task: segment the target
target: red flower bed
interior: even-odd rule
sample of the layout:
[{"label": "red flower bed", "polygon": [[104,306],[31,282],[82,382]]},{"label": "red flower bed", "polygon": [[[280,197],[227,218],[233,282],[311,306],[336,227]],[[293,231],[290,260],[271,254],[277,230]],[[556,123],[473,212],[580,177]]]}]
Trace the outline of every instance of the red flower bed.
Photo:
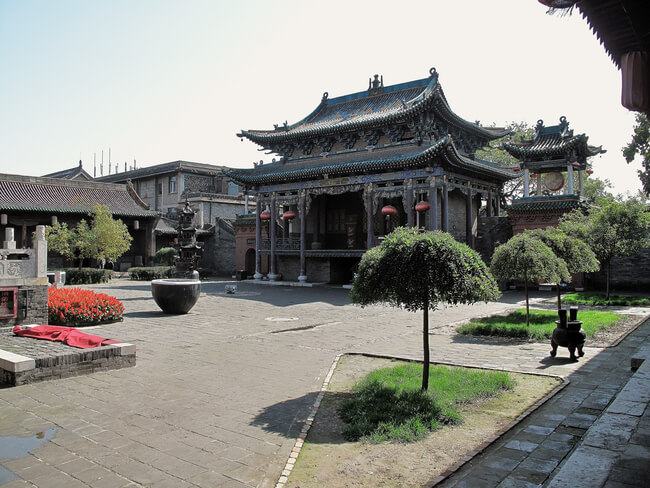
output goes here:
[{"label": "red flower bed", "polygon": [[124,305],[115,298],[108,295],[78,288],[50,288],[48,299],[48,319],[50,325],[92,325],[112,321],[120,320],[124,311]]}]

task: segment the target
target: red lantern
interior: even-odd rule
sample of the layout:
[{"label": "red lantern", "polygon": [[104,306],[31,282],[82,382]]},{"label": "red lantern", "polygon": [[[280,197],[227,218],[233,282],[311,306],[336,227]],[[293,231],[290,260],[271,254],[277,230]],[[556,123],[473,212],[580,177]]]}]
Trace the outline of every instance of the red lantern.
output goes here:
[{"label": "red lantern", "polygon": [[586,171],[587,175],[589,175],[593,174],[593,171],[592,170],[588,170]]},{"label": "red lantern", "polygon": [[270,220],[271,216],[270,212],[268,211],[262,211],[264,212],[260,213],[259,218],[262,220]]},{"label": "red lantern", "polygon": [[394,216],[398,214],[397,210],[394,206],[390,205],[385,205],[381,210],[382,214],[385,216]]},{"label": "red lantern", "polygon": [[580,163],[576,161],[577,162],[573,162],[572,165],[572,167],[576,168],[580,167]]},{"label": "red lantern", "polygon": [[283,219],[290,220],[294,219],[296,217],[296,213],[290,210],[289,211],[285,211],[282,216]]},{"label": "red lantern", "polygon": [[417,204],[416,203],[415,210],[418,212],[426,212],[430,207],[429,203],[425,201],[422,201]]},{"label": "red lantern", "polygon": [[530,175],[531,178],[536,178],[537,176],[538,175],[533,173],[531,174]]}]

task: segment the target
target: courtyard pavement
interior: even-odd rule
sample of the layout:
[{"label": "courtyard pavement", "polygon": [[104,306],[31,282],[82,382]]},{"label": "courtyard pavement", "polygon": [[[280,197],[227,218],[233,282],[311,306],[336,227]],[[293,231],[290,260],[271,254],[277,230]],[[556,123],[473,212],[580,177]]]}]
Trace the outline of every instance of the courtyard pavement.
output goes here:
[{"label": "courtyard pavement", "polygon": [[[89,333],[130,342],[137,346],[137,367],[4,389],[0,389],[0,487],[30,487],[254,487],[275,487],[336,355],[349,351],[421,359],[421,315],[379,306],[360,308],[350,304],[347,290],[331,287],[300,288],[239,282],[236,294],[225,294],[225,281],[204,282],[200,300],[187,316],[164,316],[152,300],[149,283],[122,281],[92,287],[115,296],[125,304],[124,322],[87,329]],[[632,378],[629,358],[649,340],[650,320],[613,349],[585,347],[585,357],[577,363],[569,362],[567,349],[561,347],[556,358],[550,358],[548,343],[498,342],[494,340],[435,334],[437,327],[519,307],[523,298],[522,292],[506,292],[500,302],[443,308],[431,314],[431,361],[558,375],[571,380],[567,387],[460,470],[443,482],[442,486],[500,487],[559,486],[611,487],[646,486],[649,462],[650,416],[647,408],[649,375],[641,370]],[[620,391],[627,416],[623,423],[610,412]],[[625,390],[641,372],[643,376],[630,392]],[[583,469],[577,473],[569,468],[574,465]],[[552,298],[552,293],[537,296]]]}]

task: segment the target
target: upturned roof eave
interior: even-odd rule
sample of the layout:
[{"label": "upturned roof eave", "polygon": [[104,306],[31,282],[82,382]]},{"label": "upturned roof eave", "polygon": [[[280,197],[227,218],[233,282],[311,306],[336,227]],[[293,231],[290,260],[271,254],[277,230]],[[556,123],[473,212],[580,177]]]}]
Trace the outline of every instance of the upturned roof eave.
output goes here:
[{"label": "upturned roof eave", "polygon": [[360,172],[383,171],[421,165],[426,165],[431,158],[446,150],[448,154],[447,162],[454,166],[468,170],[480,172],[504,182],[518,176],[509,170],[491,166],[462,156],[457,150],[450,136],[445,136],[421,152],[411,156],[390,158],[383,160],[373,160],[357,161],[336,165],[329,166],[325,165],[286,171],[281,170],[270,173],[260,174],[258,168],[250,169],[233,169],[227,170],[226,175],[242,184],[255,185],[312,179],[327,175],[343,176]]},{"label": "upturned roof eave", "polygon": [[243,130],[236,136],[245,138],[263,147],[271,143],[277,143],[290,142],[305,137],[313,137],[331,135],[347,131],[367,129],[382,125],[398,122],[405,122],[431,106],[441,111],[441,117],[452,125],[466,130],[475,135],[491,140],[497,139],[511,133],[508,129],[485,128],[475,123],[467,121],[453,112],[438,81],[438,75],[436,74],[431,77],[429,82],[422,92],[407,102],[404,107],[386,114],[379,114],[369,119],[343,121],[335,125],[320,127],[290,132],[294,129],[314,118],[327,103],[327,99],[323,99],[317,108],[299,122],[286,127],[280,130]]},{"label": "upturned roof eave", "polygon": [[409,108],[401,108],[396,111],[386,114],[378,114],[373,119],[344,121],[336,125],[298,131],[291,133],[290,131],[312,120],[322,109],[330,103],[338,103],[360,98],[368,92],[359,92],[334,98],[330,100],[324,96],[319,105],[308,115],[299,121],[279,130],[242,130],[237,136],[246,138],[259,145],[263,145],[272,142],[280,143],[286,141],[291,141],[302,137],[332,134],[345,131],[365,129],[373,126],[391,122],[397,119],[407,117],[411,113],[416,113],[421,106],[434,95],[435,88],[438,84],[438,73],[431,69],[431,77],[386,87],[386,93],[397,87],[407,88],[414,83],[428,81],[421,92],[404,104]]}]

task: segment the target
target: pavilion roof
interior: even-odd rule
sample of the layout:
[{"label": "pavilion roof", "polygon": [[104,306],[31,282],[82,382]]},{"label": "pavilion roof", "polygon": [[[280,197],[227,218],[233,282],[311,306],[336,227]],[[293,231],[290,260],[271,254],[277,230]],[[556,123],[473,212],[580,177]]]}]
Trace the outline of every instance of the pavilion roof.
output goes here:
[{"label": "pavilion roof", "polygon": [[441,119],[472,134],[491,140],[507,135],[510,131],[500,128],[487,128],[461,118],[451,110],[440,85],[437,72],[432,68],[430,72],[431,77],[385,87],[377,83],[377,75],[368,90],[330,99],[326,91],[319,105],[307,116],[295,124],[278,126],[271,130],[243,130],[237,135],[263,146],[272,143],[279,143],[292,141],[305,137],[314,137],[332,135],[344,132],[366,129],[382,125],[403,122],[432,107]]},{"label": "pavilion roof", "polygon": [[231,178],[244,184],[255,185],[314,179],[325,176],[336,177],[367,173],[373,173],[429,166],[434,157],[442,156],[447,163],[459,169],[505,181],[518,176],[510,170],[502,168],[493,163],[467,158],[457,151],[450,135],[428,144],[418,145],[413,144],[376,148],[372,151],[362,150],[331,154],[326,157],[321,156],[307,157],[287,161],[283,160],[246,169],[227,169],[223,172]]},{"label": "pavilion roof", "polygon": [[84,180],[89,181],[94,178],[82,168],[82,162],[80,159],[78,166],[63,170],[43,175],[45,177],[65,179],[80,179]]},{"label": "pavilion roof", "polygon": [[545,127],[542,120],[537,121],[536,133],[533,139],[519,142],[509,142],[503,144],[503,148],[514,157],[523,161],[565,159],[569,154],[574,155],[581,164],[586,163],[586,158],[606,151],[600,146],[592,146],[587,144],[588,138],[585,134],[573,135],[573,130],[568,129],[569,122],[562,116],[559,125]]},{"label": "pavilion roof", "polygon": [[69,180],[57,178],[35,177],[16,175],[0,174],[0,210],[26,211],[56,213],[86,214],[90,213],[95,205],[106,205],[114,216],[137,217],[148,217],[153,218],[157,216],[157,212],[149,210],[147,205],[142,202],[134,191],[126,185],[112,184],[81,180]]},{"label": "pavilion roof", "polygon": [[519,199],[515,199],[511,205],[505,208],[509,211],[512,210],[519,213],[544,211],[553,210],[560,210],[567,211],[588,206],[588,202],[577,195],[549,195],[547,196],[539,196],[527,197]]}]

